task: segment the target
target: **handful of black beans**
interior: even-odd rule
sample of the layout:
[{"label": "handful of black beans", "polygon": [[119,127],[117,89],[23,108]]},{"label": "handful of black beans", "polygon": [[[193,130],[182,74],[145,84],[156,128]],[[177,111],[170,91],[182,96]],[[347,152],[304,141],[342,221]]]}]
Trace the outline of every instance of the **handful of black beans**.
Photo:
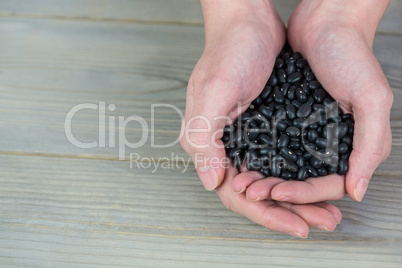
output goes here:
[{"label": "handful of black beans", "polygon": [[309,177],[316,177],[334,173],[345,175],[348,169],[348,161],[352,148],[352,142],[354,127],[351,114],[344,114],[332,97],[323,89],[306,61],[299,52],[293,52],[287,44],[280,53],[275,63],[273,72],[261,94],[255,99],[247,110],[231,125],[224,128],[224,134],[222,138],[228,155],[234,162],[234,166],[238,168],[244,164],[249,171],[259,171],[266,176],[280,177],[286,180],[304,180]]}]

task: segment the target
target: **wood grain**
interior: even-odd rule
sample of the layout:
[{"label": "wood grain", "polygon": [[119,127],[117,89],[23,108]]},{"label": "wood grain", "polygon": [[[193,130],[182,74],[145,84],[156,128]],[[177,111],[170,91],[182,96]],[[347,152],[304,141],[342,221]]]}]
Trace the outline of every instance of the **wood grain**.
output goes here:
[{"label": "wood grain", "polygon": [[154,175],[149,169],[137,168],[130,169],[127,162],[113,161],[20,156],[0,156],[0,167],[2,171],[0,182],[0,239],[0,257],[3,264],[18,265],[29,264],[35,266],[51,265],[66,266],[77,264],[85,266],[97,265],[142,266],[186,266],[191,263],[197,266],[213,265],[217,267],[233,265],[255,265],[268,264],[278,266],[334,266],[353,265],[359,267],[392,267],[402,262],[400,251],[402,244],[402,215],[400,211],[402,184],[398,177],[375,177],[370,185],[370,190],[362,203],[358,204],[347,199],[335,202],[344,212],[344,220],[333,233],[312,230],[309,240],[300,241],[268,230],[226,209],[215,194],[204,190],[193,169],[183,173],[176,169],[161,169]]},{"label": "wood grain", "polygon": [[[73,106],[83,103],[94,103],[105,102],[116,106],[114,113],[107,110],[106,116],[114,116],[117,122],[119,116],[140,115],[151,126],[151,104],[165,103],[174,105],[184,112],[187,79],[202,52],[203,42],[203,28],[196,27],[80,22],[4,18],[0,20],[3,26],[0,33],[5,42],[0,44],[0,81],[2,124],[0,124],[0,151],[36,154],[65,155],[109,159],[118,159],[119,151],[118,147],[109,147],[107,142],[105,148],[82,149],[74,146],[66,138],[64,124],[67,113]],[[394,147],[401,148],[402,132],[400,118],[402,92],[400,88],[401,82],[402,57],[401,36],[378,35],[375,41],[374,50],[387,76],[395,94],[395,103],[392,113],[392,125],[394,132]],[[126,158],[132,153],[137,153],[143,157],[163,157],[170,156],[172,152],[182,157],[187,157],[177,142],[172,148],[151,148],[151,135],[154,134],[155,144],[167,144],[178,139],[180,126],[180,114],[169,108],[156,108],[154,116],[155,128],[148,136],[147,144],[137,149],[126,148]],[[86,109],[77,113],[73,119],[72,128],[74,136],[79,140],[85,142],[98,141],[98,111]],[[138,142],[142,135],[142,127],[134,122],[128,125],[125,135],[130,142]],[[117,127],[115,133],[115,144],[119,143]],[[392,153],[400,155],[400,148]],[[106,128],[106,141],[110,137]]]},{"label": "wood grain", "polygon": [[[167,108],[155,110],[155,127],[144,146],[137,149],[127,149],[126,154],[139,153],[138,162],[118,161],[118,147],[79,149],[67,140],[64,130],[64,122],[67,112],[76,104],[105,102],[117,106],[115,111],[106,111],[106,116],[141,116],[151,125],[151,103],[169,103],[184,111],[187,80],[203,49],[202,17],[197,0],[146,0],[58,1],[42,0],[34,1],[13,1],[0,1],[0,178],[0,267],[97,267],[101,266],[144,267],[236,267],[253,266],[318,267],[400,267],[402,263],[402,179],[401,161],[402,157],[402,68],[401,1],[393,0],[375,38],[374,51],[391,85],[396,100],[390,114],[393,133],[393,150],[390,157],[377,169],[362,203],[353,202],[348,198],[334,202],[343,212],[343,221],[332,234],[312,229],[308,240],[301,240],[267,230],[226,209],[215,194],[204,190],[191,164],[185,172],[182,164],[179,168],[159,169],[153,174],[155,166],[148,160],[175,155],[188,159],[179,144],[166,148],[152,148],[150,137],[153,132],[157,144],[172,142],[179,136],[180,116],[176,111]],[[98,140],[98,111],[86,109],[77,113],[73,120],[73,133],[81,141],[89,142]],[[128,125],[125,135],[130,142],[138,141],[141,136],[141,125],[133,122]],[[279,1],[275,3],[282,17],[288,18],[298,1]]]},{"label": "wood grain", "polygon": [[[141,23],[191,25],[203,26],[203,20],[199,0],[90,0],[70,0],[66,1],[62,0],[36,0],[34,4],[28,0],[0,1],[0,16],[7,17],[25,17],[34,19],[49,18],[63,20],[91,20],[108,22]],[[402,35],[402,0],[392,0],[378,28],[378,32],[385,33]],[[286,23],[293,11],[301,0],[273,0],[276,8],[283,21]]]}]

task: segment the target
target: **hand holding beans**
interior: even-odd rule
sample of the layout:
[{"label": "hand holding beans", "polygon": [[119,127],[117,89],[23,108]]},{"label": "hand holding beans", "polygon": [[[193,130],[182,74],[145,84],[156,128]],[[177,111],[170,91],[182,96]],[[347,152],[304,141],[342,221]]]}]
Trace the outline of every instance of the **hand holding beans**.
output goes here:
[{"label": "hand holding beans", "polygon": [[[261,0],[220,1],[202,0],[206,37],[205,50],[190,78],[188,88],[185,118],[181,130],[186,133],[181,141],[182,146],[192,157],[202,182],[207,189],[216,191],[226,207],[270,229],[291,234],[298,237],[307,237],[310,227],[316,227],[325,230],[333,230],[342,217],[340,212],[335,206],[323,202],[311,204],[307,203],[339,199],[345,195],[345,184],[342,176],[330,175],[312,180],[310,184],[303,182],[288,182],[278,178],[271,177],[267,180],[260,172],[250,171],[240,173],[231,164],[225,168],[222,164],[225,154],[221,139],[224,127],[228,123],[227,118],[233,120],[248,108],[251,103],[261,92],[275,64],[275,59],[285,42],[284,26],[276,12],[271,1]],[[293,49],[301,52],[309,61],[319,80],[335,99],[340,101],[342,109],[347,112],[352,112],[356,121],[355,143],[358,138],[365,137],[364,132],[374,131],[364,124],[367,120],[364,112],[358,113],[355,107],[359,107],[358,95],[365,99],[361,103],[370,98],[367,93],[361,94],[350,81],[358,83],[346,73],[331,73],[332,63],[323,66],[315,52],[315,47],[307,41],[314,38],[307,30],[315,29],[317,19],[308,27],[304,25],[306,18],[297,15],[304,14],[303,8],[309,7],[308,1],[303,1],[289,23],[288,39]],[[290,111],[302,116],[308,112],[308,107],[293,109],[289,107]],[[380,115],[373,116],[375,120],[382,119],[389,124],[389,119],[382,110]],[[303,93],[294,92],[296,99],[304,102],[306,97]],[[350,161],[359,158],[361,147],[357,146],[357,157],[352,153]],[[301,79],[296,75],[289,75],[290,83]],[[364,54],[370,57],[371,51],[364,50]],[[285,109],[278,112],[278,116],[288,111]],[[321,94],[318,90],[316,98],[321,98]],[[331,47],[330,42],[326,42],[326,48]],[[283,74],[279,74],[277,79],[283,79]],[[350,167],[349,175],[356,168]],[[311,139],[317,138],[312,131]],[[233,192],[232,187],[237,192],[246,192],[242,194]],[[352,189],[356,180],[351,180]],[[293,133],[294,129],[289,129],[289,134]],[[375,151],[369,158],[377,155]],[[366,162],[366,158],[357,163]],[[240,101],[241,108],[236,107]],[[333,53],[339,48],[335,46]],[[344,42],[351,42],[349,38]],[[383,155],[388,154],[385,149]],[[268,112],[262,109],[261,113]],[[240,171],[245,171],[243,166]],[[276,199],[281,202],[271,200]]]},{"label": "hand holding beans", "polygon": [[352,152],[349,161],[349,170],[346,175],[346,180],[341,176],[335,176],[311,179],[306,182],[287,182],[273,188],[271,192],[273,199],[298,203],[308,203],[326,200],[336,193],[341,198],[343,188],[355,201],[361,201],[367,189],[369,181],[374,171],[380,163],[386,159],[390,153],[392,138],[390,126],[390,111],[393,100],[393,95],[381,67],[372,52],[372,47],[376,28],[389,2],[369,0],[364,2],[355,0],[342,1],[302,1],[288,22],[288,41],[294,50],[300,51],[307,59],[314,73],[325,88],[339,103],[344,112],[352,113],[355,121],[355,128]]}]

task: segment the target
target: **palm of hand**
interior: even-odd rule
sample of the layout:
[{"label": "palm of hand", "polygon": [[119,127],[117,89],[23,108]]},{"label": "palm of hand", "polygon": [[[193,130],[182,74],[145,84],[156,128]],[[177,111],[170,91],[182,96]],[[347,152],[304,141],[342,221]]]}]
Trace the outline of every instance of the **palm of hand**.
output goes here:
[{"label": "palm of hand", "polygon": [[[348,194],[357,201],[361,201],[365,192],[369,180],[376,167],[387,158],[390,152],[392,137],[390,127],[390,110],[392,103],[392,94],[381,68],[373,54],[371,48],[372,42],[360,28],[339,22],[337,14],[314,14],[307,4],[302,3],[296,10],[289,21],[288,32],[288,41],[293,49],[302,53],[307,59],[317,78],[323,86],[338,102],[343,111],[353,114],[355,121],[355,128],[353,149],[349,162],[349,170],[346,177],[334,175],[315,179],[309,179],[305,182],[285,182],[269,187],[269,191],[262,189],[263,181],[251,183],[246,180],[235,182],[234,188],[248,187],[247,196],[251,198],[258,196],[297,203],[308,203],[342,198],[345,194],[345,185]],[[335,16],[335,20],[330,16]]]}]

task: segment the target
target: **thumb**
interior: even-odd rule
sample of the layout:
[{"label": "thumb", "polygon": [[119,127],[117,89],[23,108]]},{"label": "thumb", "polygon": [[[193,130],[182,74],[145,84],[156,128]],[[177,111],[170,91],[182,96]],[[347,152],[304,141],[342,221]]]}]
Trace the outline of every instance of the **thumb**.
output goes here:
[{"label": "thumb", "polygon": [[387,126],[390,119],[390,111],[386,102],[382,102],[381,99],[375,99],[372,101],[368,100],[365,104],[354,110],[355,128],[353,142],[353,149],[349,159],[349,169],[346,175],[346,189],[351,198],[360,202],[363,198],[367,189],[369,182],[374,171],[383,160],[384,145],[385,135],[387,130]]},{"label": "thumb", "polygon": [[[221,184],[225,175],[225,168],[229,161],[226,156],[224,145],[221,139],[223,135],[223,129],[226,124],[230,120],[227,116],[236,105],[229,104],[230,98],[225,98],[221,87],[221,92],[217,92],[217,88],[211,88],[204,90],[201,96],[187,96],[187,101],[185,117],[182,123],[181,144],[184,149],[192,158],[199,176],[204,186],[208,190],[213,190]],[[219,105],[217,102],[219,99]]]}]

